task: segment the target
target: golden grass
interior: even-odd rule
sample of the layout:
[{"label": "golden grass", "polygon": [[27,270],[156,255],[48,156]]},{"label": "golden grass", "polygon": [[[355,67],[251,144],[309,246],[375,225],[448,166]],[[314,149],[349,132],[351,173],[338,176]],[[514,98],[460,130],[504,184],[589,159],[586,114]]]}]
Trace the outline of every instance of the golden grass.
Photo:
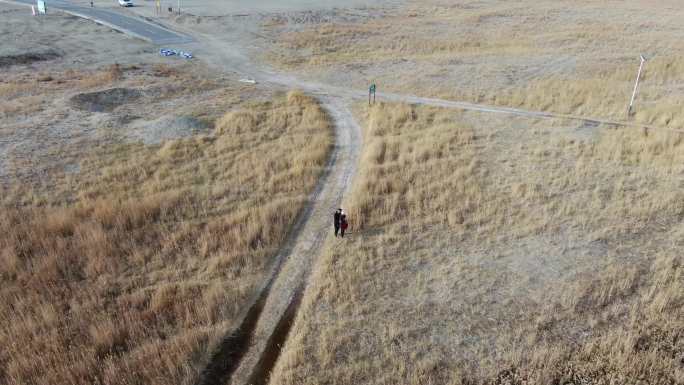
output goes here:
[{"label": "golden grass", "polygon": [[[191,384],[206,361],[213,345],[234,327],[264,280],[267,268],[321,172],[331,145],[331,129],[325,114],[314,100],[294,92],[271,102],[254,103],[237,112],[229,112],[217,122],[216,134],[172,141],[159,146],[123,145],[104,148],[82,163],[81,174],[73,177],[61,191],[41,192],[40,206],[27,200],[20,206],[8,201],[0,212],[0,275],[3,283],[0,289],[0,384],[50,383],[67,384]],[[256,118],[247,127],[232,116],[248,113]]]},{"label": "golden grass", "polygon": [[[351,223],[356,228],[385,225],[407,218],[420,216],[424,213],[442,212],[447,221],[458,221],[469,213],[472,198],[481,195],[480,187],[475,178],[477,164],[470,144],[475,138],[471,127],[455,127],[447,115],[436,114],[437,109],[427,109],[428,113],[418,114],[416,108],[411,106],[378,104],[368,119],[368,128],[364,135],[365,148],[361,162],[364,166],[359,174],[360,184],[355,188],[349,201]],[[454,175],[454,170],[460,170]]]},{"label": "golden grass", "polygon": [[[648,57],[635,109],[636,114],[631,118],[641,123],[680,128],[684,125],[681,107],[684,97],[680,90],[684,71],[680,25],[676,21],[682,12],[639,0],[612,4],[590,1],[568,8],[556,1],[496,1],[474,4],[450,4],[440,1],[411,2],[378,18],[343,18],[332,23],[318,23],[295,29],[277,25],[269,27],[275,46],[264,55],[272,64],[324,78],[328,82],[365,89],[371,81],[378,84],[379,90],[570,114],[586,115],[614,119],[628,119],[626,113],[638,67],[640,53]],[[661,21],[657,25],[652,22],[654,17]],[[342,70],[347,76],[337,76]]]},{"label": "golden grass", "polygon": [[164,77],[174,77],[179,75],[179,73],[177,69],[173,67],[163,64],[158,64],[153,67],[153,72],[155,76]]},{"label": "golden grass", "polygon": [[[627,384],[663,384],[680,383],[684,377],[681,360],[684,349],[681,342],[682,320],[684,301],[684,280],[680,255],[657,254],[649,270],[640,271],[632,267],[627,269],[617,264],[602,272],[599,279],[574,283],[566,296],[572,298],[569,303],[559,303],[547,304],[532,326],[523,331],[517,330],[529,341],[509,351],[503,365],[508,367],[505,371],[498,373],[497,380],[506,383],[551,383],[558,381],[605,383],[617,382]],[[590,336],[578,343],[567,338],[552,336],[562,328],[573,323],[585,326],[590,332]]]},{"label": "golden grass", "polygon": [[594,128],[587,134],[563,122],[502,118],[422,107],[380,104],[367,111],[362,169],[346,205],[355,231],[343,242],[330,238],[325,252],[315,270],[295,324],[273,375],[273,384],[367,383],[372,384],[610,384],[670,384],[683,382],[684,278],[680,253],[684,196],[680,190],[683,151],[681,135],[665,132],[649,132]]},{"label": "golden grass", "polygon": [[[543,79],[535,79],[526,86],[504,91],[500,94],[486,97],[480,100],[493,104],[587,116],[598,116],[620,120],[627,119],[626,111],[636,75],[636,66],[632,62],[631,65],[614,65],[607,71],[590,70],[587,74],[581,74],[579,78],[560,78],[553,76]],[[668,127],[679,128],[684,127],[684,118],[679,114],[680,106],[684,100],[684,95],[672,92],[667,88],[679,81],[684,63],[681,56],[669,56],[655,57],[647,62],[646,71],[640,85],[635,111],[634,119],[639,122],[660,127]]]},{"label": "golden grass", "polygon": [[115,64],[110,65],[105,68],[95,72],[80,77],[80,87],[90,88],[99,87],[111,84],[121,79],[125,73],[119,64],[115,63]]}]

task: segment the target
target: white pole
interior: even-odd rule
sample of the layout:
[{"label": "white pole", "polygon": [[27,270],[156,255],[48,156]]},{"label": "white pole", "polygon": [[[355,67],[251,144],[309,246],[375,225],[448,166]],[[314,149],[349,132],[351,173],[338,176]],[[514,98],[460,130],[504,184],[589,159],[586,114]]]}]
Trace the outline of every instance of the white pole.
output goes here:
[{"label": "white pole", "polygon": [[628,115],[630,114],[633,106],[638,88],[639,83],[643,67],[646,60],[643,55],[640,56],[641,62],[639,68],[637,77],[635,85],[628,109]]}]

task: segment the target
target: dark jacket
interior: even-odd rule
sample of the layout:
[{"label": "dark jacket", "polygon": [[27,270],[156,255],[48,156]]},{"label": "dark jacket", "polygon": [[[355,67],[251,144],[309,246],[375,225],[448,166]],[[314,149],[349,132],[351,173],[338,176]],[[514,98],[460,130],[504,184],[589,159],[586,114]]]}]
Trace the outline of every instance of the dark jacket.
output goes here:
[{"label": "dark jacket", "polygon": [[339,227],[341,222],[341,213],[338,211],[337,210],[334,214],[334,225],[337,227]]}]

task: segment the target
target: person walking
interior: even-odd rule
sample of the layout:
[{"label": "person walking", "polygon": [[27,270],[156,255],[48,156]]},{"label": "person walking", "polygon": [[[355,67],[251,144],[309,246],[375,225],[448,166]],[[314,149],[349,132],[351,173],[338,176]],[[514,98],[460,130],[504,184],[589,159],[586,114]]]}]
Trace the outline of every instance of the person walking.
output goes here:
[{"label": "person walking", "polygon": [[334,214],[334,233],[335,237],[337,237],[340,230],[342,209],[341,208],[337,210],[336,210]]},{"label": "person walking", "polygon": [[342,211],[341,210],[340,223],[341,237],[344,237],[345,231],[347,230],[348,226],[347,218],[345,213]]}]

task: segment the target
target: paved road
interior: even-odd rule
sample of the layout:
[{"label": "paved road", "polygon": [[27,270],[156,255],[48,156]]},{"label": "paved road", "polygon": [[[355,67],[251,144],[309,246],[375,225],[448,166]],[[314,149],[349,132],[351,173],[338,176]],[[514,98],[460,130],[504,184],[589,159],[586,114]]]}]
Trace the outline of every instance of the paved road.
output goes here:
[{"label": "paved road", "polygon": [[[70,14],[88,19],[116,30],[150,42],[157,45],[190,43],[194,40],[191,37],[168,29],[134,16],[124,14],[111,9],[95,8],[73,4],[67,1],[59,0],[47,0],[46,2],[49,13],[51,8],[60,10]],[[18,3],[26,5],[35,5],[37,2],[30,0],[11,0],[10,2]]]}]

